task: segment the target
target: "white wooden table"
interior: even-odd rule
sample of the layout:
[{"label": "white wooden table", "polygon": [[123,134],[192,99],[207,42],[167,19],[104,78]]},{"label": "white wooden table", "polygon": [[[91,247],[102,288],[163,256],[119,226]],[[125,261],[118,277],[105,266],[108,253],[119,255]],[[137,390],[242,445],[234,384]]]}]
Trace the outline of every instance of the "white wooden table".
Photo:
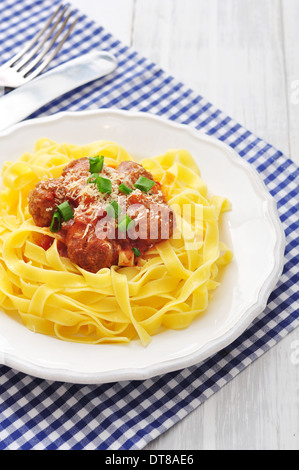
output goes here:
[{"label": "white wooden table", "polygon": [[[205,97],[237,121],[299,163],[299,0],[84,0],[72,0],[73,4],[104,27],[118,38],[158,64],[165,70]],[[268,352],[186,418],[148,446],[147,450],[218,450],[222,449],[279,450],[299,449],[299,333],[297,329]]]}]

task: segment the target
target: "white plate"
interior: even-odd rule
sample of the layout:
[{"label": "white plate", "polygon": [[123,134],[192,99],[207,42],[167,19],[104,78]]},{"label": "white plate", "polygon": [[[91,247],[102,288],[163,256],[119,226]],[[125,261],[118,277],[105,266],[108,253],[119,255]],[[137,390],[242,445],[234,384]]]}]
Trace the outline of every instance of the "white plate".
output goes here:
[{"label": "white plate", "polygon": [[0,165],[5,160],[15,160],[26,151],[32,150],[35,142],[41,137],[81,145],[97,140],[112,140],[123,146],[137,159],[156,156],[172,148],[183,148],[189,151],[196,160],[211,194],[226,196],[232,202],[233,210],[225,215],[222,226],[222,237],[234,251],[234,260],[227,269],[221,285],[218,289],[205,315],[183,331],[166,331],[154,337],[152,343],[144,349],[138,340],[128,345],[88,345],[63,342],[57,339],[33,333],[4,313],[0,311],[0,363],[40,378],[67,382],[95,384],[136,379],[141,380],[200,363],[231,343],[245,330],[263,309],[282,272],[285,243],[284,234],[279,220],[275,203],[256,172],[231,149],[220,142],[191,129],[148,114],[111,110],[100,110],[91,112],[63,113],[46,118],[23,122],[0,135]]}]

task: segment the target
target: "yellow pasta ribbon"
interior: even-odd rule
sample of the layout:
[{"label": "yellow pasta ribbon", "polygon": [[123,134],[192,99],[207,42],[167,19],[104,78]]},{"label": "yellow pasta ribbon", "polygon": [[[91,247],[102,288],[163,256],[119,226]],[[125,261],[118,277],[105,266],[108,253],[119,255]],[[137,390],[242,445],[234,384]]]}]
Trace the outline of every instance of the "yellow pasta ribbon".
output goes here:
[{"label": "yellow pasta ribbon", "polygon": [[[221,239],[220,222],[223,213],[232,209],[230,203],[225,197],[214,195],[209,198],[207,185],[203,180],[194,158],[186,150],[174,149],[153,158],[146,159],[141,162],[161,185],[168,202],[176,214],[176,227],[172,238],[155,245],[135,267],[103,269],[96,273],[87,272],[59,255],[55,235],[44,229],[35,226],[28,210],[28,195],[39,181],[50,178],[59,178],[65,166],[74,159],[99,155],[104,157],[106,165],[116,168],[122,161],[133,160],[129,153],[115,142],[99,141],[83,146],[64,143],[60,144],[43,137],[36,144],[32,152],[26,152],[15,162],[5,162],[2,171],[2,188],[0,192],[0,306],[8,315],[18,313],[25,327],[36,333],[53,336],[60,340],[90,344],[113,343],[127,343],[138,338],[145,347],[150,343],[153,335],[162,333],[165,328],[177,330],[188,327],[200,316],[207,313],[210,297],[219,285],[221,269],[232,261],[233,253]],[[34,234],[43,234],[54,237],[54,241],[50,248],[46,251],[35,243]]]}]

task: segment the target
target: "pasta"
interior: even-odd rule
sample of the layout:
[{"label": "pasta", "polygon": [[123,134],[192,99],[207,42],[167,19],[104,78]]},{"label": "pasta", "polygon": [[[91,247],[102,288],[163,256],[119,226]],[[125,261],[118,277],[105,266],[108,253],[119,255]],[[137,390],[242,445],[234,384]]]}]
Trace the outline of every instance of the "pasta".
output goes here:
[{"label": "pasta", "polygon": [[[230,263],[233,253],[220,239],[219,224],[221,213],[231,210],[231,205],[226,198],[218,196],[209,197],[207,187],[192,156],[186,150],[170,150],[165,154],[140,162],[162,184],[168,203],[176,214],[176,227],[172,238],[161,242],[149,250],[145,257],[138,259],[138,266],[105,268],[96,273],[86,271],[71,263],[69,259],[58,255],[56,233],[50,233],[48,229],[35,226],[28,210],[28,195],[37,183],[44,179],[59,177],[64,167],[74,159],[100,154],[104,156],[106,165],[115,166],[132,158],[125,149],[112,142],[100,141],[84,146],[61,144],[45,139],[39,139],[32,153],[26,153],[15,162],[5,162],[2,171],[3,186],[0,195],[0,307],[8,314],[13,315],[17,312],[23,324],[31,331],[56,337],[60,340],[93,344],[104,343],[127,343],[137,338],[146,346],[152,341],[152,336],[166,328],[178,330],[188,327],[196,318],[206,312],[212,292],[219,286],[219,272],[222,267]],[[34,235],[39,233],[54,237],[54,243],[46,251],[36,243]]]}]

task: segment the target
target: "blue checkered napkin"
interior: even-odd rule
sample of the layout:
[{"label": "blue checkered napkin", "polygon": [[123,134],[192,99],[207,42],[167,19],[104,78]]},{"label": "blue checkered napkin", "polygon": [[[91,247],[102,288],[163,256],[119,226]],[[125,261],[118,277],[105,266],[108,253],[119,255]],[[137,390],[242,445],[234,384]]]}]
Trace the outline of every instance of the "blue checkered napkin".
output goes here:
[{"label": "blue checkered napkin", "polygon": [[[279,213],[285,230],[287,242],[284,272],[264,311],[241,337],[228,347],[200,365],[142,382],[129,382],[94,386],[58,383],[37,379],[1,366],[0,391],[0,449],[106,449],[113,450],[140,449],[178,422],[284,337],[298,325],[298,294],[296,290],[298,283],[298,169],[295,164],[269,145],[252,134],[195,93],[168,75],[158,67],[121,43],[87,17],[80,15],[80,21],[53,66],[98,47],[112,51],[119,59],[119,66],[113,77],[107,77],[61,98],[40,110],[35,116],[47,115],[64,110],[73,111],[106,107],[148,111],[194,127],[214,136],[230,145],[257,169],[278,204]],[[27,40],[33,36],[40,23],[47,18],[59,2],[36,0],[0,0],[0,61],[6,61]]]}]

